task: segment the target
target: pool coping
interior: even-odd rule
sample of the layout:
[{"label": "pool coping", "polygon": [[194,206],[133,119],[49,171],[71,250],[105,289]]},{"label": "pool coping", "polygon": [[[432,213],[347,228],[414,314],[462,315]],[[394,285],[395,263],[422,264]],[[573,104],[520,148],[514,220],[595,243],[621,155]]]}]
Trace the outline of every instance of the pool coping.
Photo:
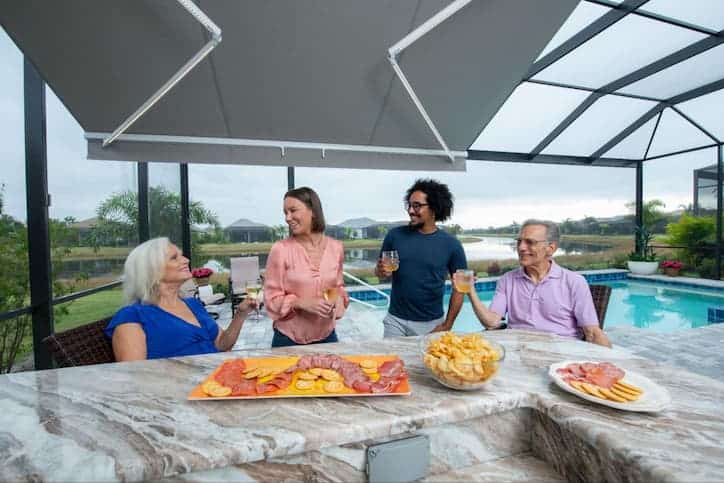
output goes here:
[{"label": "pool coping", "polygon": [[[593,283],[623,280],[649,281],[658,284],[693,289],[705,289],[709,291],[724,293],[724,281],[720,281],[687,277],[671,277],[664,275],[636,275],[622,269],[606,269],[602,270],[587,270],[575,272],[584,276],[589,284]],[[348,293],[358,300],[379,300],[385,297],[375,291],[363,286],[346,287]],[[494,290],[500,276],[480,278],[476,280],[475,285],[476,291],[489,291]],[[389,295],[391,290],[391,284],[378,284],[370,286]],[[445,283],[445,293],[449,294],[452,289],[451,283],[448,279]]]}]

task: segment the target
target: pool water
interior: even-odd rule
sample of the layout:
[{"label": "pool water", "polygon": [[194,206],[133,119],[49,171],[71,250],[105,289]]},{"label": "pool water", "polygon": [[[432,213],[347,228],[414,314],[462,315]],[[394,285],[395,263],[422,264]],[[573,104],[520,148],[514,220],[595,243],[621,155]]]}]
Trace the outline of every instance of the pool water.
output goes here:
[{"label": "pool water", "polygon": [[[658,285],[654,283],[634,281],[615,281],[602,283],[612,287],[612,291],[605,319],[605,328],[628,325],[663,333],[708,325],[708,307],[724,306],[724,294],[721,295],[704,291],[676,288],[666,285]],[[481,330],[482,326],[475,315],[467,298],[452,329],[459,331],[474,331]],[[478,292],[480,298],[486,305],[491,302],[494,292],[490,291]],[[443,301],[447,309],[449,295]]]}]

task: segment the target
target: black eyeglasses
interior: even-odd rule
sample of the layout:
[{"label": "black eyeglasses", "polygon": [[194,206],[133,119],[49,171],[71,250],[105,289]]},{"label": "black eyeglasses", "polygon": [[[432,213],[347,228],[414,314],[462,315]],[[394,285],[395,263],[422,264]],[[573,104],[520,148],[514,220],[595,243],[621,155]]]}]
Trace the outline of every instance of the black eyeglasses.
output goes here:
[{"label": "black eyeglasses", "polygon": [[517,246],[523,245],[523,244],[527,246],[534,246],[540,243],[545,243],[549,241],[547,240],[543,240],[527,239],[518,238],[515,240]]},{"label": "black eyeglasses", "polygon": [[411,202],[413,203],[407,202],[405,202],[404,205],[406,211],[409,211],[411,207],[412,208],[414,212],[419,212],[421,208],[425,206],[429,206],[429,204],[427,203]]}]

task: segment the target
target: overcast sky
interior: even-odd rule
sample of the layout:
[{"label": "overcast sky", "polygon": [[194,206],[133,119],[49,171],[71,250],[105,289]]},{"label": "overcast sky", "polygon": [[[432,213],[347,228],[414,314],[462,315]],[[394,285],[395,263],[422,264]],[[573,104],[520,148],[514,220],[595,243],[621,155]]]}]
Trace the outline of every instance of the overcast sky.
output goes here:
[{"label": "overcast sky", "polygon": [[[429,176],[448,183],[457,201],[452,222],[467,228],[502,225],[532,217],[558,220],[588,216],[603,217],[626,213],[625,204],[634,200],[635,171],[631,169],[515,164],[469,161],[465,173],[435,173],[297,168],[296,186],[307,185],[319,191],[329,223],[338,223],[346,219],[364,216],[379,220],[397,220],[406,218],[402,205],[402,195],[415,178]],[[53,94],[48,90],[47,99],[49,190],[52,196],[51,218],[72,216],[79,220],[92,217],[98,204],[112,193],[135,188],[135,164],[130,163],[87,160],[82,129]],[[190,170],[191,197],[216,213],[224,226],[242,217],[270,225],[284,223],[281,212],[282,196],[286,189],[286,168],[194,165]],[[25,192],[22,78],[22,56],[0,28],[0,183],[5,184],[6,212],[19,219],[25,220]],[[474,146],[492,149],[512,149],[537,143],[537,133],[552,126],[550,118],[543,122],[542,115],[564,115],[568,106],[577,103],[576,94],[558,92],[554,87],[542,94],[539,86],[518,89],[504,110],[500,112]],[[715,152],[703,151],[647,163],[645,173],[645,198],[661,198],[670,210],[692,202],[692,170],[715,163]],[[629,103],[623,105],[615,101],[598,107],[597,121],[587,127],[581,125],[569,135],[562,136],[557,147],[561,153],[583,149],[594,150],[610,131],[617,132],[607,121],[609,114],[626,108],[631,116],[647,107]],[[177,166],[160,163],[151,165],[151,182],[178,189]],[[671,120],[669,132],[658,141],[663,146],[684,129]],[[643,139],[629,141],[640,146]]]}]

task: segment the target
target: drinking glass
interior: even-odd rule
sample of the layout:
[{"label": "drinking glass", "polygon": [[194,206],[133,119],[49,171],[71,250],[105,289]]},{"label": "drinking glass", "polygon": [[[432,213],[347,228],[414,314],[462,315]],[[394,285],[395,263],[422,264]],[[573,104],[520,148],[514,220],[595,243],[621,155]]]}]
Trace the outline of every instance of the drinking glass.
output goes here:
[{"label": "drinking glass", "polygon": [[[247,296],[251,297],[258,302],[262,286],[261,279],[257,279],[248,281],[246,283],[246,290]],[[254,320],[259,320],[260,316],[258,304],[255,310]]]},{"label": "drinking glass", "polygon": [[386,271],[392,272],[396,271],[399,267],[399,256],[397,250],[391,250],[387,251],[382,251],[382,260],[383,266]]},{"label": "drinking glass", "polygon": [[458,269],[453,276],[455,284],[455,289],[459,292],[465,294],[470,292],[472,288],[474,281],[474,270]]},{"label": "drinking glass", "polygon": [[336,302],[339,295],[338,286],[334,285],[335,286],[326,286],[323,290],[323,297],[327,303],[331,303],[333,307],[331,313],[332,317],[334,313],[334,307]]}]

